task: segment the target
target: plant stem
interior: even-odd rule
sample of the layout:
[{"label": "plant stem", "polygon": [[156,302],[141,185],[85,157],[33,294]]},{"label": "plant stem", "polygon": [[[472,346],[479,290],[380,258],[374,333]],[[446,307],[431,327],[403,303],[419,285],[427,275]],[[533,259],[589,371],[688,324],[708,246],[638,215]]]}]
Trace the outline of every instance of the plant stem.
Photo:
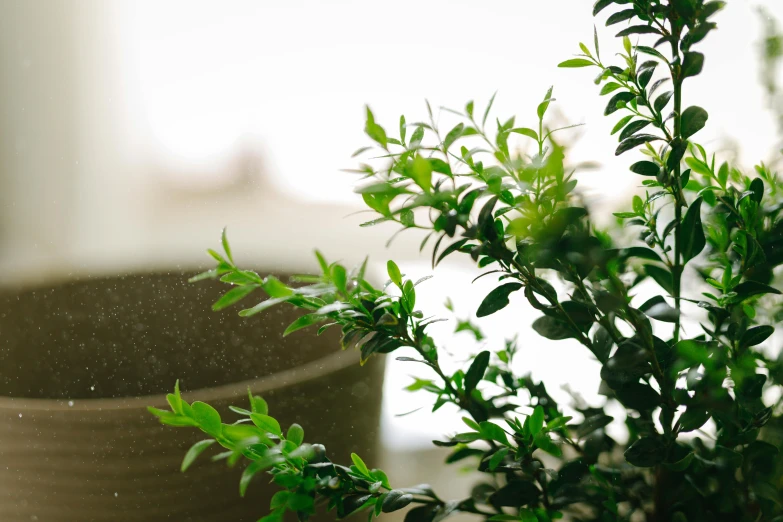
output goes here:
[{"label": "plant stem", "polygon": [[[682,216],[682,192],[680,163],[678,160],[674,166],[674,179],[673,184],[675,203],[674,258],[674,265],[672,271],[672,282],[676,313],[676,317],[674,326],[673,339],[675,343],[679,341],[680,330],[681,290],[681,277],[683,269],[681,262],[681,246],[680,236]],[[673,140],[681,140],[681,116],[682,94],[681,61],[678,50],[680,32],[672,20],[672,57],[675,64],[673,70],[674,125]]]}]

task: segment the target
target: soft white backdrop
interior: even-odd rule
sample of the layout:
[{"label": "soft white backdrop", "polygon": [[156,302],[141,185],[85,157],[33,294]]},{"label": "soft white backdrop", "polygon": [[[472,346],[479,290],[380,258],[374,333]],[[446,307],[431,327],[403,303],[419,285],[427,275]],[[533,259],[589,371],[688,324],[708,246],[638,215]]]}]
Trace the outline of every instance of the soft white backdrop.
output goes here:
[{"label": "soft white backdrop", "polygon": [[[590,71],[557,69],[556,64],[592,40],[591,1],[579,0],[302,1],[0,0],[0,79],[3,89],[0,189],[2,220],[0,259],[4,276],[45,271],[78,272],[145,266],[193,265],[227,223],[239,257],[273,271],[308,268],[311,248],[319,247],[332,257],[353,261],[371,253],[379,275],[388,256],[399,260],[403,270],[420,276],[431,273],[424,256],[418,256],[418,237],[402,237],[391,249],[383,247],[390,228],[358,229],[362,217],[344,217],[361,207],[352,190],[353,178],[338,171],[351,166],[350,153],[363,144],[363,104],[371,104],[378,120],[393,129],[401,112],[411,121],[425,117],[424,101],[458,108],[471,98],[480,106],[497,90],[496,111],[528,123],[547,87],[555,85],[554,115],[560,122],[587,124],[572,134],[571,162],[599,161],[602,167],[579,175],[591,204],[605,214],[638,189],[639,179],[626,171],[630,157],[613,157],[614,141],[608,133],[617,118],[605,118]],[[777,134],[759,83],[760,4],[783,19],[781,0],[733,0],[716,19],[720,27],[701,47],[708,56],[703,74],[686,85],[711,116],[699,140],[721,150],[736,138],[740,162],[748,166],[771,155]],[[548,342],[531,336],[532,311],[515,298],[510,308],[483,323],[491,348],[513,333],[520,334],[519,371],[531,370],[550,384],[550,392],[562,398],[560,386],[567,383],[597,401],[597,365],[577,344]],[[429,403],[429,397],[399,391],[419,369],[389,360],[384,420],[389,445],[418,447],[458,426],[445,415],[422,411],[402,418],[393,416]],[[452,295],[460,317],[467,317],[494,283],[488,278],[472,286],[473,267],[450,260],[421,289],[420,304],[431,314],[443,314],[444,295]],[[445,323],[433,328],[444,345],[462,362],[474,348],[465,334],[452,338]],[[611,30],[598,26],[604,58],[619,47]]]}]

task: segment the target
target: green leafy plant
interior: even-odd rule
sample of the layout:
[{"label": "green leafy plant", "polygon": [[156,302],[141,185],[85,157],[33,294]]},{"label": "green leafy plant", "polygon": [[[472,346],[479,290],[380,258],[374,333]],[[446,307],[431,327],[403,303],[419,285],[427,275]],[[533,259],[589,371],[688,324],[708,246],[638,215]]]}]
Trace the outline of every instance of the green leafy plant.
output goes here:
[{"label": "green leafy plant", "polygon": [[[236,267],[224,232],[222,253],[209,250],[218,266],[194,279],[219,278],[232,287],[214,306],[222,309],[259,292],[268,297],[239,313],[249,317],[278,304],[299,307],[305,313],[285,330],[284,335],[312,326],[341,328],[343,348],[358,348],[362,362],[377,354],[405,353],[397,358],[423,365],[432,377],[418,379],[407,389],[432,394],[435,410],[450,402],[464,412],[465,430],[434,443],[451,449],[447,463],[472,461],[482,478],[468,499],[444,500],[428,486],[394,487],[383,471],[369,468],[357,454],[347,466],[331,461],[322,445],[304,443],[304,431],[296,424],[284,431],[261,398],[250,396],[250,409],[231,408],[240,420],[226,424],[210,405],[184,402],[177,387],[169,397],[171,411],[151,410],[166,425],[198,427],[210,436],[187,452],[182,469],[216,442],[227,450],[216,457],[248,463],[239,488],[242,493],[253,476],[265,471],[280,488],[263,522],[278,522],[289,510],[305,521],[321,503],[341,517],[364,510],[369,518],[408,507],[406,522],[437,522],[454,513],[468,513],[493,521],[545,522],[558,519],[589,521],[783,521],[780,441],[764,427],[780,423],[783,364],[759,348],[773,335],[769,311],[777,308],[780,291],[770,285],[783,251],[779,246],[781,180],[762,164],[749,176],[738,166],[718,161],[693,139],[709,120],[705,108],[683,105],[683,91],[706,64],[698,45],[717,27],[712,19],[724,2],[696,0],[598,0],[593,12],[618,32],[620,52],[607,61],[595,43],[560,67],[593,69],[608,115],[618,115],[616,154],[642,154],[629,167],[646,191],[615,216],[640,239],[617,244],[620,231],[596,229],[576,190],[576,178],[546,121],[553,90],[545,94],[529,127],[491,117],[492,99],[480,112],[472,101],[455,114],[461,121],[443,130],[428,103],[429,121],[409,123],[401,116],[396,138],[377,121],[368,107],[365,131],[374,144],[355,153],[375,155],[356,170],[364,179],[357,191],[377,217],[364,226],[393,221],[404,230],[425,230],[422,250],[432,241],[432,268],[452,254],[466,254],[498,284],[477,306],[476,317],[505,313],[511,297],[520,294],[542,315],[531,326],[542,338],[580,342],[601,363],[602,394],[625,409],[628,440],[621,443],[606,433],[614,417],[575,398],[568,416],[540,381],[512,372],[517,342],[477,353],[467,367],[448,374],[440,367],[438,346],[427,332],[434,320],[415,307],[420,281],[411,281],[392,260],[387,265],[389,282],[379,289],[365,279],[365,264],[352,270],[317,255],[322,274],[297,277],[289,284]],[[480,327],[468,319],[456,326],[482,339]],[[648,301],[639,298],[641,284],[661,287]],[[530,140],[532,154],[516,153],[515,140]]]}]

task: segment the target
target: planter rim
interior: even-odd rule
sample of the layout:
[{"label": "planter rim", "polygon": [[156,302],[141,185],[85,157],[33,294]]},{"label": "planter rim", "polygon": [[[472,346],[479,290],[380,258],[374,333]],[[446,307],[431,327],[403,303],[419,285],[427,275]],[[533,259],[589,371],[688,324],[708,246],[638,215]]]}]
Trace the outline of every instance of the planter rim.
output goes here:
[{"label": "planter rim", "polygon": [[[344,349],[315,360],[262,377],[216,386],[181,392],[183,397],[208,402],[246,394],[248,389],[252,392],[258,394],[272,390],[281,389],[318,378],[346,368],[356,363],[356,354]],[[79,411],[130,410],[148,406],[156,407],[168,404],[165,394],[158,394],[112,398],[62,399],[50,399],[0,396],[0,410],[14,409],[23,412]]]}]

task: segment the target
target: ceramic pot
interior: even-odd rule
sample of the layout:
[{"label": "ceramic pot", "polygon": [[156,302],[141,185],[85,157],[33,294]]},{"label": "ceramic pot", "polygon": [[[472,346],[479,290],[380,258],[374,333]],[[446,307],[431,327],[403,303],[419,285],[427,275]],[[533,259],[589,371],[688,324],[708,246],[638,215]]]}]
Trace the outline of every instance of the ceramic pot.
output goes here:
[{"label": "ceramic pot", "polygon": [[246,406],[247,388],[267,399],[271,412],[285,427],[295,421],[305,427],[306,440],[326,444],[328,456],[343,463],[354,450],[371,460],[375,457],[383,367],[380,359],[359,367],[357,353],[339,351],[338,330],[315,336],[315,328],[282,337],[283,328],[300,314],[289,307],[276,307],[253,319],[238,318],[235,309],[212,313],[210,306],[226,288],[218,283],[186,284],[187,273],[141,274],[67,282],[56,286],[3,292],[0,296],[0,520],[7,522],[254,521],[267,513],[272,490],[262,477],[253,482],[244,500],[239,497],[238,482],[242,466],[232,469],[203,457],[183,475],[178,468],[188,446],[207,436],[195,429],[163,427],[146,410],[147,406],[166,407],[165,395],[179,377],[185,399],[206,401],[216,407],[226,420],[237,417],[228,410],[230,404]]}]

